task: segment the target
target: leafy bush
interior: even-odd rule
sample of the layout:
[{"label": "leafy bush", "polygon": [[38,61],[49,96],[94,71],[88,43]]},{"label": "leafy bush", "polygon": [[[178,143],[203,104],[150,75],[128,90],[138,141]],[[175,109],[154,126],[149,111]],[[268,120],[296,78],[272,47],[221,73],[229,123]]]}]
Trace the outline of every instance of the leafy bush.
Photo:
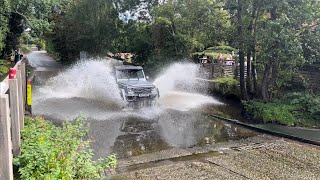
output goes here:
[{"label": "leafy bush", "polygon": [[230,46],[216,46],[214,47],[210,47],[205,50],[208,51],[216,52],[225,53],[231,53],[233,50],[236,54],[237,51],[238,50]]},{"label": "leafy bush", "polygon": [[39,50],[44,50],[46,46],[44,41],[40,39],[35,39],[33,43],[34,43]]},{"label": "leafy bush", "polygon": [[297,119],[293,116],[292,111],[293,109],[294,111],[294,107],[289,105],[275,102],[273,103],[267,103],[255,101],[249,101],[244,103],[245,109],[249,112],[250,112],[254,119],[264,120],[263,121],[263,122],[268,123],[273,122],[285,125],[290,125],[290,126],[298,124],[297,123]]},{"label": "leafy bush", "polygon": [[270,122],[274,122],[285,125],[291,125],[289,126],[295,125],[311,127],[320,127],[320,96],[312,94],[306,93],[292,93],[294,94],[289,94],[283,97],[283,99],[271,102],[249,101],[245,102],[244,106],[247,112],[251,115],[253,119],[262,120],[266,123]]},{"label": "leafy bush", "polygon": [[224,54],[225,54],[226,57],[229,53],[230,55],[230,52],[226,50],[220,50],[216,51],[212,50],[205,50],[202,52],[210,54],[213,53],[217,54],[216,57],[217,58],[219,54],[219,53]]},{"label": "leafy bush", "polygon": [[296,108],[294,112],[294,114],[298,117],[302,119],[305,119],[318,120],[320,124],[319,118],[320,120],[320,96],[318,95],[307,93],[294,93],[286,96],[286,99],[290,99],[289,103],[295,106]]},{"label": "leafy bush", "polygon": [[10,66],[10,62],[9,64],[8,62],[4,60],[0,60],[0,77],[6,75],[8,72],[11,65]]},{"label": "leafy bush", "polygon": [[21,45],[21,48],[20,46],[22,53],[27,54],[31,52],[32,51],[31,48],[26,45]]},{"label": "leafy bush", "polygon": [[25,123],[25,127],[22,133],[22,142],[21,155],[14,159],[14,165],[18,166],[20,178],[23,179],[90,179],[103,178],[102,174],[106,168],[110,168],[114,167],[116,163],[116,159],[114,155],[112,155],[105,159],[100,159],[97,161],[92,161],[93,152],[89,147],[89,141],[82,140],[87,132],[87,125],[84,118],[80,117],[72,123],[64,123],[63,127],[57,127],[45,120],[40,118],[26,118]]},{"label": "leafy bush", "polygon": [[239,81],[236,79],[232,77],[221,77],[223,78],[218,78],[211,81],[218,84],[219,91],[220,91],[224,94],[230,94],[239,95]]},{"label": "leafy bush", "polygon": [[[219,53],[207,51],[205,50],[206,51],[202,52],[193,53],[194,56],[196,54],[199,55],[205,54],[203,55],[210,57],[214,59],[217,59],[219,55]],[[230,53],[222,53],[222,56],[225,58],[227,58],[229,54]]]}]

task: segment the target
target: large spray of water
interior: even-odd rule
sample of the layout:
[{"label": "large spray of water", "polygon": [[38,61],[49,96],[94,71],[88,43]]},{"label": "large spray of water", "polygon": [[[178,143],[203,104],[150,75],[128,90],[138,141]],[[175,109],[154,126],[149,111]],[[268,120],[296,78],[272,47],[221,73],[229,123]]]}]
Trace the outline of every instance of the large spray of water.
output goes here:
[{"label": "large spray of water", "polygon": [[159,89],[159,90],[163,96],[171,92],[177,88],[177,84],[183,85],[181,86],[183,87],[188,86],[192,86],[196,83],[196,79],[195,79],[197,75],[198,67],[196,64],[186,63],[175,63],[167,68],[160,76],[156,79],[154,83]]},{"label": "large spray of water", "polygon": [[105,60],[88,60],[79,62],[70,68],[56,76],[48,80],[48,82],[38,90],[39,95],[35,96],[41,100],[47,99],[60,98],[68,99],[71,98],[80,98],[96,100],[115,103],[120,105],[122,102],[115,79],[112,73],[112,69],[109,61]]},{"label": "large spray of water", "polygon": [[161,96],[160,103],[162,107],[184,111],[187,111],[193,108],[199,107],[205,104],[223,104],[216,100],[212,97],[200,94],[198,90],[207,88],[205,84],[198,81],[197,79],[199,68],[198,64],[186,63],[175,63],[167,68],[155,81],[154,84],[159,88]]},{"label": "large spray of water", "polygon": [[[222,104],[211,97],[195,93],[186,91],[187,87],[198,86],[196,78],[198,69],[197,65],[188,63],[183,64],[177,63],[170,66],[160,75],[156,79],[154,83],[159,89],[161,96],[159,100],[160,104],[158,108],[147,109],[136,111],[123,111],[120,107],[124,105],[119,92],[112,70],[112,64],[110,60],[101,59],[99,60],[91,60],[81,61],[70,68],[54,77],[50,78],[45,85],[38,87],[34,93],[34,109],[36,114],[42,114],[54,116],[58,116],[63,119],[76,117],[80,112],[87,117],[94,119],[104,120],[121,116],[141,116],[144,118],[151,118],[168,108],[182,111],[186,111],[200,106],[206,104]],[[179,83],[179,88],[176,87]]]}]

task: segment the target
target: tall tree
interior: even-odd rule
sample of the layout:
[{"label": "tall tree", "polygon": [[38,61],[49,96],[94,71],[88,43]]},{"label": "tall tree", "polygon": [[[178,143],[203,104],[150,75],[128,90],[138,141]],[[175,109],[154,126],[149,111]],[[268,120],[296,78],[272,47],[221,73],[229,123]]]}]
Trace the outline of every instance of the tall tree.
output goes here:
[{"label": "tall tree", "polygon": [[244,35],[243,28],[242,15],[242,11],[243,7],[242,0],[238,0],[237,14],[238,24],[238,34],[239,52],[240,70],[240,88],[242,99],[247,100],[248,98],[248,96],[246,88],[245,73],[245,69],[244,50]]},{"label": "tall tree", "polygon": [[98,0],[94,1],[84,0],[79,0],[72,3],[66,4],[66,7],[62,8],[63,12],[56,13],[54,17],[55,22],[54,31],[51,35],[51,39],[55,46],[55,50],[58,51],[64,60],[75,60],[79,55],[79,51],[85,51],[93,55],[103,55],[115,49],[118,45],[115,39],[118,37],[120,28],[122,21],[120,21],[118,12],[115,8],[113,1]]},{"label": "tall tree", "polygon": [[[185,54],[193,52],[196,50],[202,50],[207,47],[215,45],[223,41],[228,37],[230,29],[230,17],[227,11],[223,9],[223,3],[217,1],[205,0],[196,0],[192,1],[186,0],[169,0],[164,3],[154,8],[153,12],[154,24],[158,29],[157,33],[161,32],[167,38],[169,38],[162,49],[175,49],[176,55],[181,54]],[[169,37],[166,36],[168,32]]]},{"label": "tall tree", "polygon": [[[12,49],[16,49],[19,42],[19,38],[24,30],[27,28],[31,28],[31,32],[34,36],[41,37],[45,33],[51,30],[50,27],[49,17],[51,14],[54,6],[58,4],[64,0],[10,0],[9,3],[10,3],[9,16],[9,25],[8,23],[9,30],[7,34],[5,42],[6,46],[3,50],[3,56],[11,53]],[[2,6],[5,7],[7,6]]]},{"label": "tall tree", "polygon": [[5,45],[5,41],[4,43],[7,33],[8,29],[8,25],[9,13],[10,9],[8,0],[0,0],[0,52],[1,52]]}]

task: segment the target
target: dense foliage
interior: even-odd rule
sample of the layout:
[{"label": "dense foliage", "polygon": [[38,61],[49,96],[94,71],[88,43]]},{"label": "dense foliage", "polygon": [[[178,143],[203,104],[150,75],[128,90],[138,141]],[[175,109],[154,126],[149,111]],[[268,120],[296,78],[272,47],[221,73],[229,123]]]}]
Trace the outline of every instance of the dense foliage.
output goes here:
[{"label": "dense foliage", "polygon": [[266,123],[277,123],[285,125],[294,126],[320,127],[320,96],[312,94],[306,93],[293,93],[285,96],[279,100],[274,100],[270,102],[266,102],[255,100],[249,101],[245,103],[245,109],[253,119],[257,120],[261,120]]},{"label": "dense foliage", "polygon": [[239,81],[235,79],[232,77],[221,77],[223,78],[218,78],[213,80],[213,82],[217,84],[219,91],[220,91],[224,94],[231,95],[235,95],[239,96]]},{"label": "dense foliage", "polygon": [[8,72],[10,67],[11,67],[11,64],[7,62],[0,59],[0,81],[6,76]]},{"label": "dense foliage", "polygon": [[62,0],[1,0],[0,3],[0,48],[1,56],[5,58],[9,57],[12,51],[18,47],[20,43],[20,36],[26,29],[30,29],[30,33],[35,37],[40,38],[44,38],[44,35],[52,30],[51,28],[52,22],[50,19],[52,12],[58,11],[58,5],[64,1]]},{"label": "dense foliage", "polygon": [[4,48],[5,44],[5,41],[4,43],[7,34],[8,28],[8,20],[9,8],[9,4],[8,0],[0,0],[0,51]]},{"label": "dense foliage", "polygon": [[115,155],[111,155],[106,159],[100,159],[97,161],[92,161],[93,153],[89,146],[89,141],[84,140],[87,130],[86,122],[83,118],[79,117],[72,123],[67,122],[61,127],[57,127],[51,123],[41,118],[26,118],[25,123],[25,127],[22,133],[22,142],[21,155],[14,159],[14,163],[18,168],[19,174],[19,178],[24,179],[89,179],[102,178],[106,169],[114,167],[116,163]]}]

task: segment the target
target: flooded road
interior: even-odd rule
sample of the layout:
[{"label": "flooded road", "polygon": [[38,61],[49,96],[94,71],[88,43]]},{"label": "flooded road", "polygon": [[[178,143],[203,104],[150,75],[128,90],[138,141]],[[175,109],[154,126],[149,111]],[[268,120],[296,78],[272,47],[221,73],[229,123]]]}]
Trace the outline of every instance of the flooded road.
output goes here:
[{"label": "flooded road", "polygon": [[[104,60],[96,60],[91,61],[81,62],[63,71],[57,75],[50,77],[50,71],[47,73],[41,72],[35,79],[33,95],[33,111],[34,115],[41,115],[58,124],[64,121],[71,121],[80,115],[86,117],[90,125],[89,137],[92,141],[91,146],[94,150],[95,154],[95,158],[105,157],[111,153],[115,153],[119,158],[123,158],[156,152],[173,148],[188,148],[248,138],[256,135],[256,133],[218,120],[210,117],[210,114],[222,113],[223,108],[229,112],[231,107],[206,94],[198,90],[205,85],[193,81],[195,74],[196,66],[192,64],[176,64],[170,67],[160,76],[156,79],[154,83],[160,90],[159,106],[134,110],[122,108],[122,102],[119,96],[117,86],[112,78],[110,67]],[[41,69],[41,61],[34,60],[38,69],[45,70],[48,61],[44,61],[46,65]],[[174,85],[179,82],[179,89]],[[31,61],[37,57],[33,54]]]},{"label": "flooded road", "polygon": [[[120,158],[124,158],[143,154],[150,153],[172,148],[188,148],[197,146],[201,146],[251,137],[256,135],[254,132],[232,125],[210,117],[210,113],[215,113],[214,109],[218,110],[227,105],[217,104],[204,104],[198,107],[186,110],[186,106],[176,104],[182,101],[181,94],[176,102],[174,99],[176,92],[169,96],[167,102],[164,98],[159,101],[164,103],[157,107],[147,109],[133,110],[120,109],[112,104],[106,104],[102,101],[79,98],[73,98],[67,99],[63,98],[55,99],[47,99],[34,104],[33,110],[36,115],[42,115],[53,121],[58,123],[67,120],[72,120],[81,115],[87,118],[90,124],[89,136],[92,141],[91,146],[94,150],[95,154],[95,158],[104,157],[111,153],[115,153]],[[188,96],[184,97],[187,102],[191,101]],[[37,91],[35,86],[35,97]],[[176,109],[172,108],[177,106]]]}]

